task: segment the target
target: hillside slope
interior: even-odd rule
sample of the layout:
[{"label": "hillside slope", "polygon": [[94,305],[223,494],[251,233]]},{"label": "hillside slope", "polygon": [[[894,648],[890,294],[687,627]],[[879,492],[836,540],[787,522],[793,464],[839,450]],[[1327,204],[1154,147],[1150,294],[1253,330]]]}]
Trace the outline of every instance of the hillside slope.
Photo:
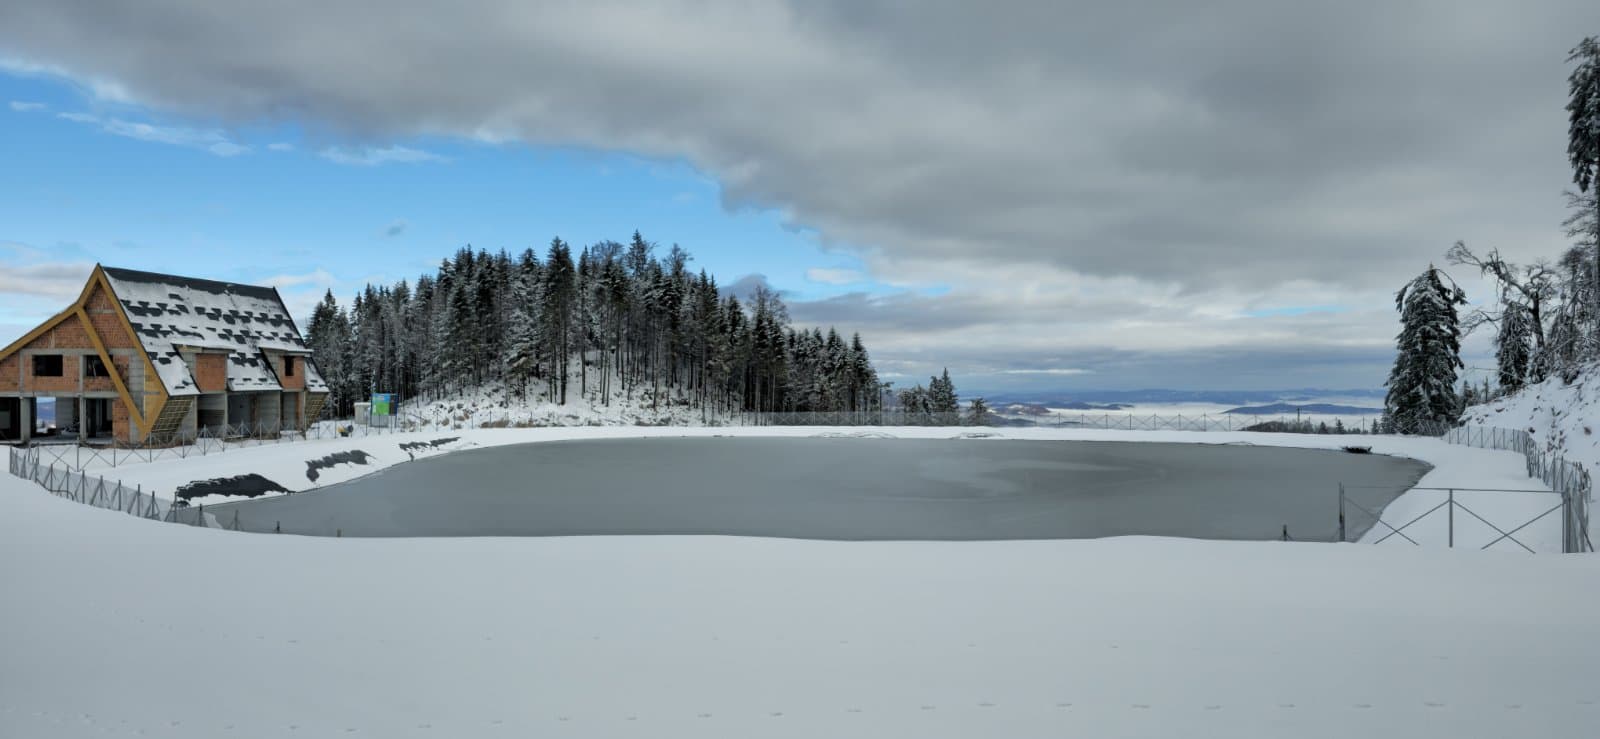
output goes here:
[{"label": "hillside slope", "polygon": [[475,388],[438,397],[402,399],[398,415],[405,421],[434,425],[445,424],[461,428],[496,427],[597,426],[683,426],[726,425],[731,415],[728,409],[713,401],[705,404],[690,390],[667,386],[654,390],[648,386],[625,392],[613,372],[609,392],[602,395],[599,375],[591,368],[585,388],[580,389],[578,365],[573,362],[566,404],[552,401],[545,381],[530,381],[522,394],[513,392],[501,381],[492,381]]},{"label": "hillside slope", "polygon": [[1582,465],[1592,473],[1600,472],[1600,367],[1591,367],[1569,386],[1556,377],[1526,388],[1520,392],[1489,403],[1469,408],[1463,420],[1466,424],[1527,430],[1545,451]]}]

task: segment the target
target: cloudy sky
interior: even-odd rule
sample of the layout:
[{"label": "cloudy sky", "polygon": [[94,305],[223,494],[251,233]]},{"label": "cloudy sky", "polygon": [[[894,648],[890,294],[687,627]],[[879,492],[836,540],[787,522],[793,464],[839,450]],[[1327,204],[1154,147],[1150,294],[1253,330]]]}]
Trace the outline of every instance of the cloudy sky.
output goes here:
[{"label": "cloudy sky", "polygon": [[[366,281],[413,277],[459,246],[519,249],[559,236],[579,244],[641,232],[663,245],[678,242],[724,281],[765,279],[789,296],[793,318],[862,332],[884,372],[908,382],[948,365],[964,390],[1182,388],[1380,387],[1392,355],[1393,291],[1458,239],[1527,260],[1562,249],[1566,52],[1585,34],[1600,33],[1600,5],[1590,0],[1290,3],[1268,0],[1205,3],[1159,0],[1108,3],[809,0],[452,3],[449,11],[373,0],[298,2],[7,0],[0,16],[0,344],[60,307],[95,262],[275,284],[300,307],[328,288],[347,295]],[[1458,274],[1477,299],[1489,296],[1473,275]]]}]

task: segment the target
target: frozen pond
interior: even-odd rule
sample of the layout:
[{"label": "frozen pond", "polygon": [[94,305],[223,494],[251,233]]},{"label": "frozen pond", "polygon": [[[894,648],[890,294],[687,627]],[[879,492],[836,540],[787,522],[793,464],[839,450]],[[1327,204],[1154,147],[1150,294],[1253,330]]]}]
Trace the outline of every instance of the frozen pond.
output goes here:
[{"label": "frozen pond", "polygon": [[[1330,451],[1240,445],[955,439],[763,438],[585,439],[476,449],[403,464],[364,478],[306,493],[205,508],[228,524],[236,511],[243,530],[345,536],[540,536],[618,534],[708,534],[854,540],[966,540],[1084,538],[1124,535],[1151,535],[1230,539],[1275,539],[1286,524],[1295,539],[1331,541],[1337,538],[1338,483],[1363,487],[1350,498],[1376,511],[1415,483],[1430,467],[1414,460]],[[1371,521],[1352,515],[1349,538],[1354,540]]]}]

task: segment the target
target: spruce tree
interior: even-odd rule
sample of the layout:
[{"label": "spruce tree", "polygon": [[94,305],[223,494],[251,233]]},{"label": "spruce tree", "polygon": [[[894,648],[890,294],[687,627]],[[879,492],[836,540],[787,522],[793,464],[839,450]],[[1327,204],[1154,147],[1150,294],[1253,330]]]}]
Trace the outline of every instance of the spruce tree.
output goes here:
[{"label": "spruce tree", "polygon": [[1460,329],[1457,306],[1465,303],[1464,293],[1456,285],[1445,286],[1439,270],[1431,266],[1396,294],[1396,308],[1401,315],[1402,329],[1397,338],[1397,356],[1387,384],[1388,390],[1385,405],[1386,424],[1397,433],[1423,433],[1456,420],[1459,404],[1456,388],[1457,370],[1464,367],[1460,359]]},{"label": "spruce tree", "polygon": [[970,425],[981,426],[989,425],[991,419],[991,415],[985,399],[982,397],[976,397],[970,402],[968,414],[968,422]]},{"label": "spruce tree", "polygon": [[[1578,63],[1569,78],[1569,101],[1566,108],[1569,114],[1568,150],[1569,162],[1574,172],[1573,181],[1581,193],[1589,193],[1592,187],[1597,195],[1591,201],[1596,213],[1593,258],[1594,274],[1600,278],[1600,37],[1589,36],[1572,49],[1567,61]],[[1593,316],[1600,317],[1600,291],[1595,291]]]},{"label": "spruce tree", "polygon": [[947,368],[945,368],[940,376],[931,378],[928,390],[931,412],[943,414],[958,413],[960,409],[959,399]]},{"label": "spruce tree", "polygon": [[1523,387],[1528,377],[1532,350],[1532,321],[1530,312],[1518,302],[1507,302],[1502,312],[1499,330],[1495,338],[1499,385],[1503,393],[1514,393]]}]

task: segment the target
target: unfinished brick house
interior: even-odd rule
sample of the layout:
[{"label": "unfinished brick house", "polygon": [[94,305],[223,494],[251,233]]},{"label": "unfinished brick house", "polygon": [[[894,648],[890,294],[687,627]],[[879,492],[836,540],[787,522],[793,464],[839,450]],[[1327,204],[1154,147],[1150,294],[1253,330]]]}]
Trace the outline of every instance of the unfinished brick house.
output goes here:
[{"label": "unfinished brick house", "polygon": [[310,360],[310,351],[276,289],[97,266],[75,303],[0,351],[0,442],[27,442],[33,435],[40,398],[55,398],[56,425],[63,436],[93,443],[170,444],[193,438],[203,429],[214,435],[240,432],[241,425],[258,434],[303,428],[319,415],[329,389]]}]

